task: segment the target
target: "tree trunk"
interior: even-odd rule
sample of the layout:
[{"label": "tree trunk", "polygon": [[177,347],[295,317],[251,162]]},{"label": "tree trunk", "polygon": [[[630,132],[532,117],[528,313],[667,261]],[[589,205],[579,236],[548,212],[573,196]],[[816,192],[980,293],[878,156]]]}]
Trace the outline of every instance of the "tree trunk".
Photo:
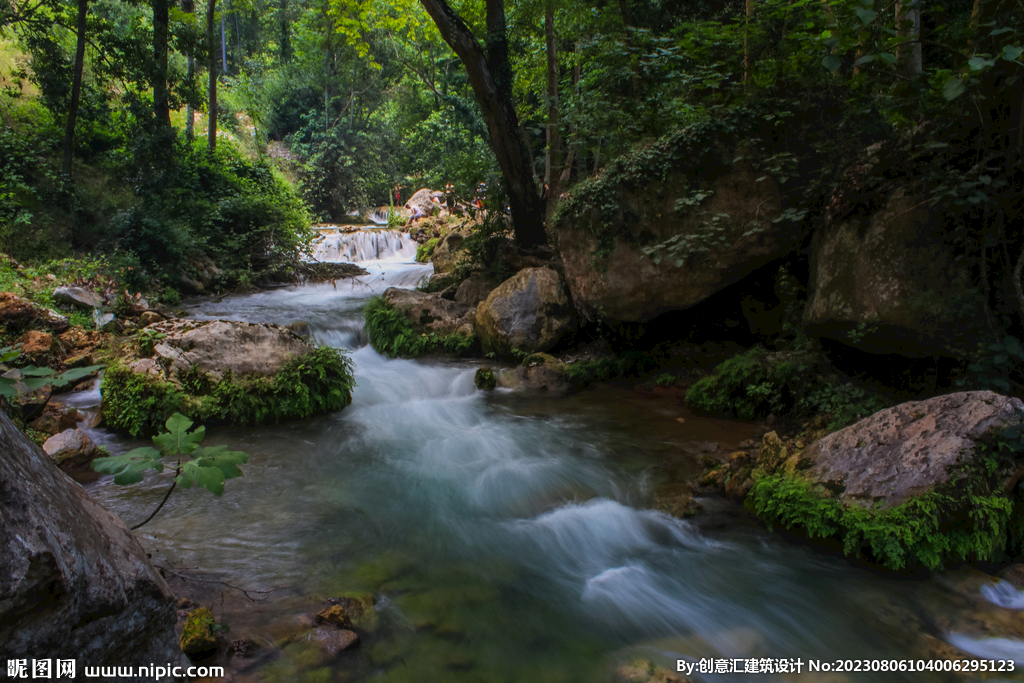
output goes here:
[{"label": "tree trunk", "polygon": [[78,0],[77,35],[73,83],[66,124],[63,157],[62,173],[65,181],[70,180],[72,166],[74,133],[80,98],[84,66],[84,58],[86,39],[86,24],[88,8],[88,0]]},{"label": "tree trunk", "polygon": [[562,153],[560,132],[559,97],[559,79],[556,35],[554,23],[554,0],[546,0],[545,9],[545,36],[547,63],[547,90],[548,102],[547,143],[544,178],[546,202],[545,210],[548,223],[556,210],[561,189]]},{"label": "tree trunk", "polygon": [[169,96],[167,83],[168,63],[168,38],[169,8],[170,0],[153,0],[154,71],[153,75],[154,113],[158,132],[168,136],[173,134],[170,121]]},{"label": "tree trunk", "polygon": [[[194,105],[192,96],[193,90],[193,83],[195,76],[194,44],[190,42],[187,46],[187,67],[186,78],[188,97],[186,112],[186,128],[185,126],[186,139],[191,143],[194,139]],[[194,14],[195,9],[193,0],[182,0],[181,6],[184,13],[191,15]]]},{"label": "tree trunk", "polygon": [[487,124],[490,142],[502,172],[509,198],[516,241],[523,247],[546,243],[542,201],[533,180],[531,153],[519,133],[519,123],[512,100],[512,72],[509,62],[503,0],[486,0],[487,32],[483,47],[460,16],[451,9],[445,0],[421,0],[446,42],[461,59],[467,71],[468,78]]},{"label": "tree trunk", "polygon": [[216,0],[208,0],[206,23],[206,34],[209,60],[208,69],[209,74],[208,127],[208,149],[211,153],[215,151],[217,126],[217,78],[218,74],[215,26]]},{"label": "tree trunk", "polygon": [[920,73],[923,69],[923,58],[922,45],[920,41],[921,15],[919,0],[897,0],[896,7],[897,33],[903,40],[912,41],[900,47],[898,51],[899,62],[905,74],[912,77]]}]

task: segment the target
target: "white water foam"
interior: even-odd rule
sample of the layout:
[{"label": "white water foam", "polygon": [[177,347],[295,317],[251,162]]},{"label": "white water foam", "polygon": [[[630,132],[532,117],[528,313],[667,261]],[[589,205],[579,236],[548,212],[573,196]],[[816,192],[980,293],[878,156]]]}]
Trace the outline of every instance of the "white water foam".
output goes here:
[{"label": "white water foam", "polygon": [[345,233],[338,232],[325,234],[317,244],[312,258],[325,263],[362,263],[372,261],[389,261],[410,262],[415,261],[417,244],[408,233],[390,229],[364,229]]}]

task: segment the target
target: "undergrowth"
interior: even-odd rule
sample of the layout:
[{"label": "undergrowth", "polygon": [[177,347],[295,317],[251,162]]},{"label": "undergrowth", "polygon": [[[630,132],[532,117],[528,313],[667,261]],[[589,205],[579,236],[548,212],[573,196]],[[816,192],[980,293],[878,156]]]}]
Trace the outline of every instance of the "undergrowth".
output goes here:
[{"label": "undergrowth", "polygon": [[416,357],[424,355],[433,355],[466,356],[474,347],[476,337],[456,334],[442,335],[434,333],[418,333],[403,312],[392,307],[380,297],[375,297],[369,301],[364,311],[368,338],[371,345],[377,352],[390,357]]},{"label": "undergrowth", "polygon": [[813,415],[828,414],[831,418],[828,428],[833,431],[886,407],[886,402],[878,395],[842,379],[829,369],[823,358],[813,351],[796,351],[771,353],[759,346],[719,364],[713,374],[699,380],[686,393],[686,402],[691,409],[749,420],[770,415],[804,418]]},{"label": "undergrowth", "polygon": [[350,359],[335,348],[321,347],[288,362],[273,377],[254,376],[235,377],[228,371],[220,381],[195,368],[183,373],[181,389],[168,381],[132,371],[124,365],[112,365],[104,374],[101,388],[103,413],[108,426],[137,435],[158,429],[176,411],[208,425],[219,424],[254,425],[277,422],[344,408],[351,403],[351,393],[355,384]]},{"label": "undergrowth", "polygon": [[636,350],[628,350],[616,356],[591,360],[581,360],[566,365],[565,371],[569,380],[574,386],[581,387],[596,382],[608,381],[618,377],[638,377],[659,367],[661,361],[656,355],[649,352]]}]

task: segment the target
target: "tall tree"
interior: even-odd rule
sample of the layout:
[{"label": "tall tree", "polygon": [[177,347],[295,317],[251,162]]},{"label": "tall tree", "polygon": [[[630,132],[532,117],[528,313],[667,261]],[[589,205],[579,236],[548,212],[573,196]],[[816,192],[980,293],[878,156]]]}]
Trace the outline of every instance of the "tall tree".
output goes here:
[{"label": "tall tree", "polygon": [[168,42],[169,8],[171,0],[153,0],[153,28],[154,70],[152,82],[154,102],[154,113],[158,131],[167,136],[173,135],[170,120],[169,93],[167,81],[168,71]]},{"label": "tall tree", "polygon": [[[186,46],[187,52],[187,64],[186,81],[188,85],[189,96],[186,111],[186,139],[191,143],[194,139],[194,107],[192,95],[193,89],[193,83],[195,76],[195,60],[194,56],[195,48],[194,35],[191,31],[188,34],[190,38]],[[191,19],[195,11],[194,0],[181,0],[182,11],[189,16],[189,28],[193,26]]]},{"label": "tall tree", "polygon": [[549,221],[556,208],[561,190],[562,155],[559,108],[559,80],[556,33],[554,23],[554,0],[546,0],[544,26],[545,35],[547,74],[547,140],[544,181],[546,188],[546,217]]},{"label": "tall tree", "polygon": [[218,73],[217,64],[217,50],[215,26],[216,0],[208,0],[206,22],[206,38],[207,42],[209,87],[208,108],[208,149],[211,153],[215,151],[216,145],[217,121],[217,77]]},{"label": "tall tree", "polygon": [[543,201],[533,178],[532,153],[521,136],[519,123],[512,100],[513,75],[509,61],[505,14],[503,0],[486,0],[486,34],[483,46],[462,18],[443,0],[420,0],[445,40],[465,65],[468,77],[487,124],[490,145],[501,168],[509,198],[516,241],[522,246],[534,246],[546,242]]},{"label": "tall tree", "polygon": [[78,0],[76,48],[73,82],[66,123],[63,156],[62,173],[65,179],[69,179],[71,174],[74,133],[81,92],[84,67],[84,60],[86,40],[86,25],[88,10],[88,0]]}]

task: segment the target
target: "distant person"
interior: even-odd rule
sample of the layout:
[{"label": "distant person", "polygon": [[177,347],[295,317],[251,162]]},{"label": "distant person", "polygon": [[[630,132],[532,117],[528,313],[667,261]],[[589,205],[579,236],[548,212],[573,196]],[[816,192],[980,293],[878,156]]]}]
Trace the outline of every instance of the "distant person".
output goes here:
[{"label": "distant person", "polygon": [[412,213],[410,219],[406,225],[408,226],[413,224],[417,220],[424,217],[425,213],[422,208],[418,205],[413,205],[411,209]]}]

